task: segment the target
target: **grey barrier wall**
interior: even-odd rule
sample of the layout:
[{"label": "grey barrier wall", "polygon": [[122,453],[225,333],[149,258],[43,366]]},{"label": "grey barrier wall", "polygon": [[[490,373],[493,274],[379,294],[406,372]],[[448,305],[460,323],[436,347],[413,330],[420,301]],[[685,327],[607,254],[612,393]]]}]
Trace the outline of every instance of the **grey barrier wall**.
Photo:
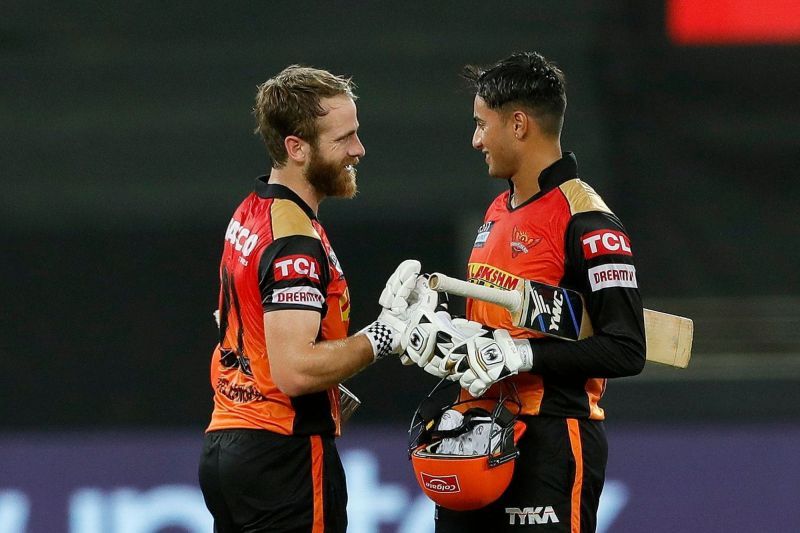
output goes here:
[{"label": "grey barrier wall", "polygon": [[[648,428],[610,427],[609,435],[610,452],[606,484],[600,505],[598,533],[680,532],[691,533],[728,533],[736,531],[796,531],[800,526],[800,511],[796,505],[796,485],[800,475],[800,429],[783,425],[728,426],[696,425],[687,427],[653,426]],[[158,533],[165,531],[188,533],[208,533],[212,525],[197,484],[196,468],[202,440],[200,432],[105,432],[8,435],[0,437],[0,530],[4,533]],[[339,445],[347,475],[349,495],[348,513],[350,533],[427,533],[433,531],[433,506],[416,484],[406,450],[405,429],[401,426],[355,426],[346,429]],[[511,512],[508,519],[536,521],[547,514],[534,508]]]}]

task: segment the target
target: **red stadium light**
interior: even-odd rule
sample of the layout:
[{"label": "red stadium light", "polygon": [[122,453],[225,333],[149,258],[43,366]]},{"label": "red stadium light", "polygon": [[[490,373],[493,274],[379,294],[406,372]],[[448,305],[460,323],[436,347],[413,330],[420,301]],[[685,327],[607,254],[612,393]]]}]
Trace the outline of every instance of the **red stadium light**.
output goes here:
[{"label": "red stadium light", "polygon": [[679,45],[749,45],[772,44],[800,44],[800,0],[666,0],[666,22],[668,34],[672,42]]}]

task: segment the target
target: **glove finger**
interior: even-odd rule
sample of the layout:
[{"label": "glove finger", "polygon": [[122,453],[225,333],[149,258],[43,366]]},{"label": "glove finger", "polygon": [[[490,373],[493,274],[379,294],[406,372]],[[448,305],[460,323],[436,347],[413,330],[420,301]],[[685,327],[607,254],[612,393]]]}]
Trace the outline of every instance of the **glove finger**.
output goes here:
[{"label": "glove finger", "polygon": [[389,278],[379,298],[379,304],[385,308],[391,308],[395,297],[399,288],[407,279],[415,279],[421,270],[421,263],[416,260],[410,259],[402,262],[395,270]]},{"label": "glove finger", "polygon": [[400,361],[402,364],[406,366],[410,366],[415,364],[415,362],[407,353],[403,353],[400,357]]},{"label": "glove finger", "polygon": [[401,300],[404,305],[407,305],[407,301],[410,295],[416,284],[417,276],[413,275],[402,281],[395,294],[395,301]]},{"label": "glove finger", "polygon": [[385,286],[380,295],[378,301],[380,306],[384,308],[390,308],[393,298],[393,292],[391,288],[391,278]]},{"label": "glove finger", "polygon": [[395,272],[396,272],[401,282],[410,277],[416,278],[419,274],[421,270],[421,264],[418,260],[412,259],[407,259],[400,263]]},{"label": "glove finger", "polygon": [[439,293],[429,288],[427,279],[422,274],[416,278],[416,283],[409,295],[407,300],[410,308],[427,310],[432,312],[436,309],[439,299]]},{"label": "glove finger", "polygon": [[472,384],[477,380],[475,373],[471,370],[467,370],[460,375],[459,382],[463,389],[469,389]]},{"label": "glove finger", "polygon": [[[389,280],[394,290],[393,295],[396,296],[399,290],[410,281],[413,288],[421,269],[421,264],[416,260],[405,260],[400,264],[392,275]],[[409,294],[411,289],[408,289]],[[405,296],[409,295],[407,292]]]},{"label": "glove finger", "polygon": [[439,365],[432,362],[423,367],[426,372],[435,376],[439,378],[442,378],[446,376],[446,374],[442,373],[439,368]]},{"label": "glove finger", "polygon": [[460,318],[453,318],[452,323],[453,327],[458,330],[461,335],[465,338],[480,334],[486,331],[480,323]]},{"label": "glove finger", "polygon": [[471,395],[476,398],[481,396],[485,393],[488,388],[486,384],[479,380],[477,380],[470,385],[468,390]]}]

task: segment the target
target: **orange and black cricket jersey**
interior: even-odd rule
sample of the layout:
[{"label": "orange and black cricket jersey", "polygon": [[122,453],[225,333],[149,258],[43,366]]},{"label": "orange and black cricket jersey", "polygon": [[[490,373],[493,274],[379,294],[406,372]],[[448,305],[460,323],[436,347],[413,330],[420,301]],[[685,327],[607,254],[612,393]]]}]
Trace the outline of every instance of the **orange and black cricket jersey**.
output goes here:
[{"label": "orange and black cricket jersey", "polygon": [[346,338],[349,324],[349,294],[344,275],[323,228],[308,205],[286,186],[267,183],[267,177],[259,177],[255,189],[236,210],[227,228],[220,270],[220,342],[214,351],[211,363],[211,381],[214,392],[214,408],[208,431],[239,428],[263,429],[286,435],[339,434],[339,393],[337,388],[291,398],[279,390],[272,379],[263,323],[263,313],[289,309],[318,311],[322,317],[318,340]]},{"label": "orange and black cricket jersey", "polygon": [[523,403],[523,414],[603,420],[604,412],[597,404],[605,390],[606,378],[636,374],[643,368],[645,347],[643,313],[630,239],[621,223],[592,188],[578,178],[577,162],[573,154],[567,154],[542,172],[539,178],[540,192],[521,205],[512,208],[510,202],[512,190],[500,194],[489,207],[474,243],[468,266],[468,278],[473,283],[513,290],[525,278],[582,292],[595,333],[593,337],[574,342],[552,339],[512,326],[510,312],[501,307],[478,300],[467,300],[467,317],[490,327],[508,329],[515,338],[531,338],[534,354],[534,366],[532,372],[510,377],[516,385]]}]

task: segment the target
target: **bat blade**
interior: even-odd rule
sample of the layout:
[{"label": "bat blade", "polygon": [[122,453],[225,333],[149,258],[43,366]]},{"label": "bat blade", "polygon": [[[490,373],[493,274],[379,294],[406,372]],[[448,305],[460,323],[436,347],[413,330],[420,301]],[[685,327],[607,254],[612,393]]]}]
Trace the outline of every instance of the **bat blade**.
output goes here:
[{"label": "bat blade", "polygon": [[[429,279],[430,288],[438,291],[481,300],[501,306],[509,310],[515,326],[566,340],[578,340],[593,335],[591,323],[586,311],[582,295],[578,292],[530,280],[524,282],[520,291],[512,291],[477,285],[434,272]],[[690,361],[693,336],[693,323],[691,319],[644,308],[644,318],[647,349],[646,354],[647,361],[685,369]]]},{"label": "bat blade", "polygon": [[652,310],[645,309],[644,315],[647,349],[647,360],[653,362],[680,368],[686,368],[690,362],[693,337],[693,321],[687,318]]}]

